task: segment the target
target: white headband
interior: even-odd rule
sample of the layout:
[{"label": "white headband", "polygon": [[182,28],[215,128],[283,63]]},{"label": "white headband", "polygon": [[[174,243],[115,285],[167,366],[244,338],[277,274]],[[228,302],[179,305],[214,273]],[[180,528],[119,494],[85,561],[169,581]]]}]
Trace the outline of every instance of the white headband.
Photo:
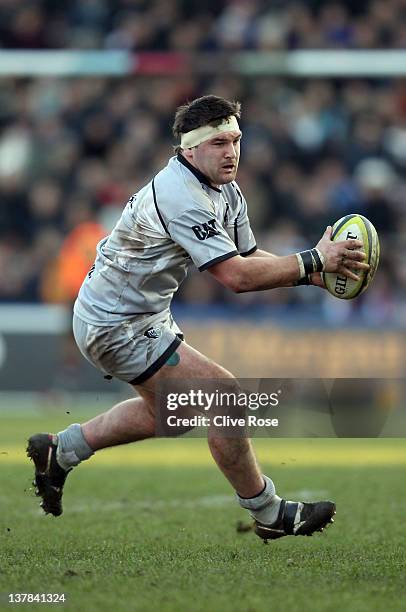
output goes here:
[{"label": "white headband", "polygon": [[205,141],[210,139],[221,133],[228,132],[238,131],[240,130],[238,122],[236,117],[233,115],[222,121],[219,125],[215,127],[208,125],[203,126],[182,134],[181,139],[181,148],[186,149],[194,147]]}]

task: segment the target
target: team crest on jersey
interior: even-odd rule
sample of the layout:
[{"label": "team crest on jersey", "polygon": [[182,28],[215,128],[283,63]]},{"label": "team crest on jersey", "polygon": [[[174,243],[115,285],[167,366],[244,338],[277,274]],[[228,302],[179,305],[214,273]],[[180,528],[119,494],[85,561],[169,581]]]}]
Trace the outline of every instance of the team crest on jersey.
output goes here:
[{"label": "team crest on jersey", "polygon": [[147,338],[153,339],[157,339],[161,336],[162,332],[161,328],[156,328],[152,327],[148,329],[144,334]]},{"label": "team crest on jersey", "polygon": [[219,231],[216,228],[216,219],[211,219],[209,221],[199,225],[192,226],[191,230],[192,229],[197,238],[201,241],[205,240],[213,236],[219,235]]}]

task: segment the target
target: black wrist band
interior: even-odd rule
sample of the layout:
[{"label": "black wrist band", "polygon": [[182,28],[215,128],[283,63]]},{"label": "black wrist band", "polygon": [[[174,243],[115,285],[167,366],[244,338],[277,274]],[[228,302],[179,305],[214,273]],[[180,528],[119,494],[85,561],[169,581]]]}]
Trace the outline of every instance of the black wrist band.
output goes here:
[{"label": "black wrist band", "polygon": [[307,275],[312,273],[315,271],[314,268],[315,267],[314,260],[312,254],[310,250],[306,250],[308,251],[303,251],[299,253],[302,259],[304,267],[305,274]]},{"label": "black wrist band", "polygon": [[319,272],[323,271],[323,263],[316,248],[314,248],[310,251],[315,263],[315,272]]},{"label": "black wrist band", "polygon": [[319,272],[323,271],[324,266],[320,255],[316,248],[304,251],[297,254],[301,259],[303,263],[302,274],[308,275],[315,272]]}]

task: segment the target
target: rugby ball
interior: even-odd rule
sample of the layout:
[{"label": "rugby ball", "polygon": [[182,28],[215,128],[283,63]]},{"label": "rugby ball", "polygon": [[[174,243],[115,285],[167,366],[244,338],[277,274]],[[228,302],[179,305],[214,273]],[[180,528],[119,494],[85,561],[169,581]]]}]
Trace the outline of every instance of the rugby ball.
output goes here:
[{"label": "rugby ball", "polygon": [[361,241],[363,245],[360,249],[367,255],[364,261],[370,265],[370,269],[367,273],[357,270],[353,271],[360,277],[360,281],[355,281],[342,275],[334,273],[323,273],[323,279],[326,289],[334,296],[341,299],[352,299],[356,297],[366,290],[373,278],[379,263],[380,249],[378,236],[375,228],[369,220],[360,214],[349,214],[336,222],[333,226],[331,241],[338,242],[350,239],[356,239]]}]

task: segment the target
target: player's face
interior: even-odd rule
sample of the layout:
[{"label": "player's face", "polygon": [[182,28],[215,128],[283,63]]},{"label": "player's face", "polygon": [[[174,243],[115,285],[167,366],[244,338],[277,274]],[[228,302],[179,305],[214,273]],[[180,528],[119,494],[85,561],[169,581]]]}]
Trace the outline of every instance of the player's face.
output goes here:
[{"label": "player's face", "polygon": [[233,131],[220,134],[190,150],[189,151],[192,157],[187,159],[204,174],[210,181],[214,185],[220,185],[228,183],[235,180],[237,172],[240,154],[240,147],[241,131]]}]

